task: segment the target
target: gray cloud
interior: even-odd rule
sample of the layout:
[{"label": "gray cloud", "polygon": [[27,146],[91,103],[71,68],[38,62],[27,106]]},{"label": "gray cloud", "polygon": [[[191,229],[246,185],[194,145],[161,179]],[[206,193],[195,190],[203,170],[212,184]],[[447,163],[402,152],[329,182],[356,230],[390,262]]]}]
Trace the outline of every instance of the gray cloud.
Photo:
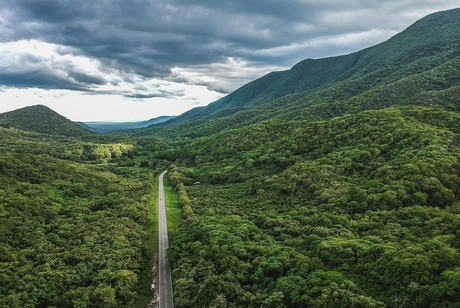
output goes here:
[{"label": "gray cloud", "polygon": [[[69,48],[61,51],[62,55],[82,56],[95,59],[101,64],[100,71],[90,73],[75,66],[55,63],[40,65],[45,59],[31,55],[23,56],[24,66],[20,63],[10,63],[8,70],[0,72],[0,83],[18,87],[66,88],[91,91],[94,87],[133,79],[137,76],[144,79],[155,78],[182,81],[188,84],[204,85],[210,89],[227,92],[273,68],[290,66],[305,58],[316,58],[352,52],[379,42],[402,30],[417,19],[431,12],[458,6],[458,0],[439,1],[435,0],[341,1],[335,0],[323,1],[301,0],[284,1],[270,0],[168,0],[116,0],[100,1],[78,0],[4,0],[0,12],[0,42],[4,43],[22,40],[37,40]],[[243,70],[237,76],[240,66],[227,66],[229,58],[245,60],[246,66],[255,66],[256,70]],[[178,76],[178,72],[194,70],[202,77],[212,75],[212,80]],[[166,92],[131,94],[140,98],[170,97],[171,93]],[[110,69],[122,73],[120,78],[110,79]]]},{"label": "gray cloud", "polygon": [[61,79],[37,72],[29,72],[28,74],[18,73],[0,73],[0,84],[7,85],[20,88],[28,88],[33,87],[47,89],[60,89],[75,90],[84,91],[89,89],[76,83],[69,82]]},{"label": "gray cloud", "polygon": [[78,84],[99,85],[103,85],[107,83],[107,81],[103,78],[99,76],[94,76],[80,72],[72,71],[69,72],[69,77],[76,81]]},{"label": "gray cloud", "polygon": [[57,45],[35,41],[20,41],[11,43],[0,44],[0,84],[6,85],[19,88],[26,88],[33,87],[47,89],[64,89],[86,91],[91,91],[94,86],[107,84],[108,80],[97,69],[99,65],[97,61],[92,61],[88,58],[81,57],[73,54],[73,50],[68,48],[64,48]]},{"label": "gray cloud", "polygon": [[185,90],[176,90],[168,89],[168,84],[154,84],[149,86],[143,85],[138,85],[129,93],[124,93],[123,96],[130,98],[138,99],[161,98],[172,98],[170,99],[180,98],[185,96]]},{"label": "gray cloud", "polygon": [[126,94],[123,96],[130,98],[140,99],[153,98],[159,97],[166,98],[179,98],[184,96],[184,91],[173,91],[162,90],[152,93],[132,93]]}]

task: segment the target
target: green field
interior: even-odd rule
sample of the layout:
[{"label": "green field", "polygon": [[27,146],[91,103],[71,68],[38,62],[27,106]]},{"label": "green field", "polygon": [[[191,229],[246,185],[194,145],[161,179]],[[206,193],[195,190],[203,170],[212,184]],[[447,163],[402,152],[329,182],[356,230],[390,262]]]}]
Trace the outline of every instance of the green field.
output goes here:
[{"label": "green field", "polygon": [[177,192],[172,188],[169,182],[169,178],[165,176],[164,186],[167,212],[167,216],[168,232],[173,232],[178,230],[181,220],[181,209],[179,201]]}]

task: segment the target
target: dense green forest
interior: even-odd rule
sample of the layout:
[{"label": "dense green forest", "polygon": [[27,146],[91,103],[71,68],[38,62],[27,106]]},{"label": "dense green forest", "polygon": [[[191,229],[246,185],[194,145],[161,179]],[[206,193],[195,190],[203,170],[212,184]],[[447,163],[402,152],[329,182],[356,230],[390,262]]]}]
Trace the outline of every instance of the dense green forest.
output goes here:
[{"label": "dense green forest", "polygon": [[460,307],[460,9],[429,15],[386,42],[350,55],[301,62],[288,71],[272,73],[245,86],[207,107],[194,109],[161,125],[114,135],[99,135],[89,132],[42,106],[25,108],[0,116],[0,307],[122,307],[140,305],[149,300],[154,234],[154,175],[169,167],[169,183],[177,190],[181,216],[174,205],[173,230],[168,254],[171,262],[175,305],[179,307]]},{"label": "dense green forest", "polygon": [[403,299],[408,307],[450,307],[458,304],[460,275],[460,162],[459,114],[431,108],[406,107],[366,112],[318,122],[272,120],[190,143],[175,153],[186,167],[176,168],[171,177],[180,190],[185,214],[183,230],[173,238],[170,249],[177,307],[229,306],[234,307],[352,307],[393,306],[396,299]]},{"label": "dense green forest", "polygon": [[[154,210],[151,196],[155,169],[152,164],[147,168],[138,168],[142,164],[133,160],[136,150],[133,145],[122,142],[83,141],[72,133],[70,138],[64,134],[80,130],[66,119],[65,129],[49,135],[36,128],[48,126],[35,124],[32,131],[25,131],[15,128],[0,128],[0,279],[0,307],[117,307],[129,305],[136,299],[144,297],[148,299],[152,297],[149,290],[153,252],[152,237],[154,218],[148,213]],[[51,115],[48,120],[52,122],[61,118]],[[34,113],[35,106],[27,111]],[[38,107],[40,112],[44,111],[43,107]]]}]

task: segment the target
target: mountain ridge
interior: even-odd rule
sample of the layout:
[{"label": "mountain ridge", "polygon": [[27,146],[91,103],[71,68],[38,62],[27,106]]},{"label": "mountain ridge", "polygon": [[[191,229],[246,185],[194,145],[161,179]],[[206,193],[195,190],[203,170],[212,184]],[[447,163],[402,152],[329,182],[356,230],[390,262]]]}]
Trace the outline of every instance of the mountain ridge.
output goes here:
[{"label": "mountain ridge", "polygon": [[[308,59],[301,61],[288,70],[270,73],[243,86],[224,97],[206,106],[193,109],[166,123],[155,125],[154,129],[145,129],[135,134],[180,135],[190,137],[208,135],[225,129],[253,123],[274,117],[282,117],[289,118],[288,114],[302,115],[301,119],[316,118],[315,113],[305,114],[306,109],[316,105],[319,109],[324,108],[331,110],[325,118],[342,114],[340,104],[348,106],[344,110],[348,112],[353,109],[361,110],[356,101],[365,101],[369,105],[376,100],[367,92],[374,91],[377,96],[385,94],[377,93],[379,89],[385,92],[390,85],[396,82],[403,82],[405,78],[413,77],[414,81],[411,85],[414,93],[418,91],[425,93],[439,89],[439,84],[454,82],[453,86],[460,85],[457,78],[440,74],[431,80],[417,79],[417,74],[426,73],[448,63],[456,68],[459,66],[460,46],[460,15],[460,8],[428,15],[386,41],[376,45],[350,54],[320,59]],[[396,100],[393,104],[399,104]]]}]

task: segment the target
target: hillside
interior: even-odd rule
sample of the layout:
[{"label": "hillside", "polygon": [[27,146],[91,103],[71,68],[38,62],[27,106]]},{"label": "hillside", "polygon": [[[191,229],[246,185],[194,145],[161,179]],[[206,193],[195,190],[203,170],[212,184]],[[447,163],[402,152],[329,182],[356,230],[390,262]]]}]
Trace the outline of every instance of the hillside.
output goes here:
[{"label": "hillside", "polygon": [[13,127],[28,131],[40,133],[62,135],[72,137],[89,135],[91,132],[83,128],[45,106],[39,105],[35,105],[0,114],[0,125],[4,127]]},{"label": "hillside", "polygon": [[200,136],[207,135],[229,128],[242,126],[275,117],[282,117],[288,119],[327,119],[338,115],[370,109],[379,109],[395,105],[421,105],[442,107],[451,110],[458,110],[458,95],[460,88],[460,8],[429,15],[387,41],[373,47],[347,55],[322,59],[310,59],[302,61],[289,70],[271,73],[244,86],[206,107],[196,108],[164,124],[154,126],[156,130],[148,129],[136,134],[146,134],[159,132],[164,135]]},{"label": "hillside", "polygon": [[400,298],[405,299],[407,307],[455,307],[459,297],[460,239],[460,189],[460,113],[432,108],[410,106],[367,111],[323,121],[299,121],[271,120],[197,139],[168,153],[179,165],[171,172],[171,181],[176,184],[182,200],[184,223],[179,233],[171,238],[170,249],[176,307],[208,307],[225,301],[237,307],[390,307]]}]

